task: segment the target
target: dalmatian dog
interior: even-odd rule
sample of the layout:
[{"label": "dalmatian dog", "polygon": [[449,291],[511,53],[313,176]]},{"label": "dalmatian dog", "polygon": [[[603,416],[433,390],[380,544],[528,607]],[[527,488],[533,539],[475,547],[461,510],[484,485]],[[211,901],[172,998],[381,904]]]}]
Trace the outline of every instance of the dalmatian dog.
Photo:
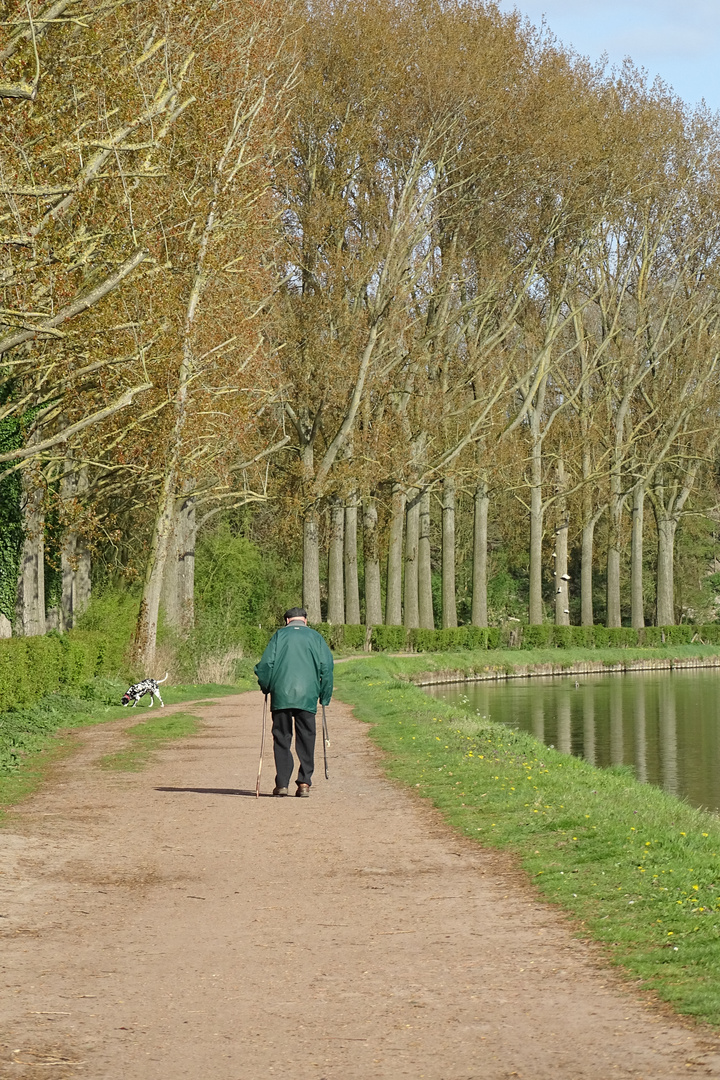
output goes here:
[{"label": "dalmatian dog", "polygon": [[122,704],[125,708],[132,700],[132,707],[134,708],[142,697],[149,694],[151,699],[148,707],[152,707],[155,696],[159,700],[161,707],[165,707],[159,691],[159,684],[165,682],[168,677],[167,671],[165,677],[161,680],[157,680],[150,678],[144,680],[130,686],[122,698]]}]

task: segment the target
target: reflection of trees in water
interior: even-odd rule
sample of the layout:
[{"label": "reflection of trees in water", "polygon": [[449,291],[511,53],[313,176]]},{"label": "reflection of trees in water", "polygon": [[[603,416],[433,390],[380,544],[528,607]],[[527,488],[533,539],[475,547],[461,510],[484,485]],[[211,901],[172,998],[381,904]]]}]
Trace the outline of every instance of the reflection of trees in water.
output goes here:
[{"label": "reflection of trees in water", "polygon": [[571,718],[571,711],[569,695],[567,691],[561,691],[558,697],[557,706],[557,747],[560,752],[568,754],[572,753]]},{"label": "reflection of trees in water", "polygon": [[635,755],[636,776],[639,782],[647,783],[647,745],[645,699],[645,685],[640,681],[634,688],[635,692],[634,699],[634,721]]},{"label": "reflection of trees in water", "polygon": [[596,764],[595,723],[595,687],[591,685],[585,685],[582,690],[583,740],[583,756],[592,764]]},{"label": "reflection of trees in water", "polygon": [[671,682],[661,690],[659,701],[659,736],[662,778],[662,785],[664,789],[672,794],[677,794],[678,785],[677,766],[677,735],[675,686]]},{"label": "reflection of trees in water", "polygon": [[545,741],[544,710],[542,700],[535,696],[531,703],[531,720],[532,732],[535,737],[541,741]]},{"label": "reflection of trees in water", "polygon": [[609,676],[583,682],[576,690],[572,680],[491,685],[442,692],[438,695],[455,701],[462,694],[470,697],[472,711],[531,733],[540,742],[553,745],[561,752],[581,755],[594,766],[633,762],[637,781],[654,784],[701,807],[720,808],[720,671],[701,674],[681,674]]},{"label": "reflection of trees in water", "polygon": [[614,678],[610,686],[609,704],[610,722],[610,759],[612,764],[619,765],[624,763],[623,713],[623,687],[619,679]]}]

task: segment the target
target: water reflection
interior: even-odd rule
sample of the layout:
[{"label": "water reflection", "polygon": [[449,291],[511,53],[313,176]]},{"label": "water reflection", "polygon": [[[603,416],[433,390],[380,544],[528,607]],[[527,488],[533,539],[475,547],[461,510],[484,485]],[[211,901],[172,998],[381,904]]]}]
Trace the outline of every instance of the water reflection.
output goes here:
[{"label": "water reflection", "polygon": [[647,738],[645,712],[645,684],[639,683],[637,690],[635,709],[635,722],[634,726],[635,742],[635,758],[636,776],[639,782],[647,783]]},{"label": "water reflection", "polygon": [[431,692],[450,701],[469,699],[468,710],[526,731],[564,753],[580,754],[596,765],[632,764],[639,781],[657,784],[699,806],[720,810],[720,673],[716,669],[683,673],[672,672],[551,679],[512,680],[505,683],[483,683],[433,687]]},{"label": "water reflection", "polygon": [[583,749],[584,755],[592,764],[596,764],[595,737],[595,700],[593,687],[585,684],[582,688],[583,716]]},{"label": "water reflection", "polygon": [[678,787],[677,764],[677,734],[675,693],[674,688],[661,697],[659,707],[660,753],[662,764],[662,785],[665,789],[673,794],[677,794]]},{"label": "water reflection", "polygon": [[[531,715],[532,731],[533,735],[541,741],[544,741],[544,711],[542,699],[532,701],[531,708]],[[489,714],[489,707],[484,715]]]}]

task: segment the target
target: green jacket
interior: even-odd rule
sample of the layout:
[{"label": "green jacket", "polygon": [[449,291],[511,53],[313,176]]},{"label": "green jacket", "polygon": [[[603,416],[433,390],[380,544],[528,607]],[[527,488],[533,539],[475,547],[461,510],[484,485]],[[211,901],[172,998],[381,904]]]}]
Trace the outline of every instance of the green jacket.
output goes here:
[{"label": "green jacket", "polygon": [[271,711],[277,711],[296,708],[316,714],[319,699],[322,705],[329,705],[333,688],[333,661],[332,654],[321,634],[301,623],[293,623],[279,629],[272,637],[258,664],[254,668],[262,693],[271,693]]}]

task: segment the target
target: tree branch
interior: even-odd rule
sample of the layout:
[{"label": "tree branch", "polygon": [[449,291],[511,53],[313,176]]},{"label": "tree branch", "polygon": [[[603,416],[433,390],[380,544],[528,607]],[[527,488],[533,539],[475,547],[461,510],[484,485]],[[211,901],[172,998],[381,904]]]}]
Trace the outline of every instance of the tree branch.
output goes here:
[{"label": "tree branch", "polygon": [[138,249],[103,282],[59,311],[52,317],[34,327],[8,334],[0,339],[0,355],[21,344],[45,333],[51,335],[56,327],[93,306],[121,284],[147,257],[149,253],[146,249]]}]

